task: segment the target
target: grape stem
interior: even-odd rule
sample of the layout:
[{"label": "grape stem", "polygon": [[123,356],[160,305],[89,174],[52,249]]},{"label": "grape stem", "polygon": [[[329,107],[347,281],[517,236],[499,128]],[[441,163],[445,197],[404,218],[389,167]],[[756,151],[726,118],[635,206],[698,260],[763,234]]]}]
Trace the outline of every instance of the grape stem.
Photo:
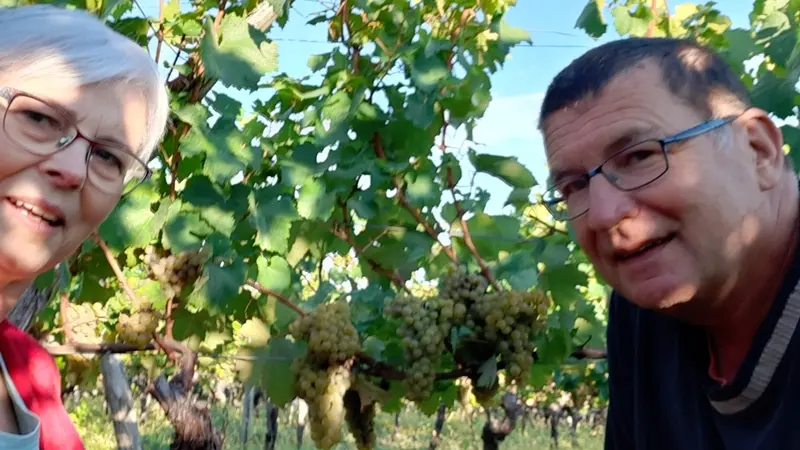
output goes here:
[{"label": "grape stem", "polygon": [[558,228],[554,225],[547,222],[539,218],[532,214],[526,216],[532,219],[539,224],[543,226],[547,229],[547,236],[551,236],[557,233],[562,234],[566,236],[570,236],[568,232],[562,229]]},{"label": "grape stem", "polygon": [[173,314],[176,305],[174,303],[176,297],[170,296],[167,300],[166,308],[165,313],[165,333],[167,337],[172,338],[173,336],[174,321]]},{"label": "grape stem", "polygon": [[[407,378],[407,374],[383,362],[377,361],[367,355],[361,353],[356,356],[360,363],[366,366],[362,369],[367,374],[388,380],[401,381]],[[463,366],[451,371],[444,372],[436,374],[436,380],[446,380],[455,379],[466,376],[473,377],[477,375],[478,366]],[[570,357],[580,360],[587,359],[605,359],[607,356],[606,349],[601,349],[579,347],[570,354]],[[498,370],[505,368],[505,362],[501,361],[497,365]],[[533,352],[534,360],[538,360],[537,352]]]},{"label": "grape stem", "polygon": [[472,238],[467,221],[464,217],[466,212],[456,196],[456,185],[450,167],[448,167],[446,175],[448,184],[453,198],[453,202],[463,235],[463,239],[466,246],[478,264],[482,273],[490,283],[496,292],[504,292],[502,287],[491,272],[486,263],[479,253]]},{"label": "grape stem", "polygon": [[197,359],[197,355],[184,344],[166,336],[161,336],[155,333],[153,337],[158,346],[164,350],[167,354],[181,353],[181,371],[173,377],[173,381],[181,381],[183,385],[183,392],[189,392],[192,385],[195,367]]},{"label": "grape stem", "polygon": [[[151,343],[144,347],[139,347],[122,343],[81,343],[77,342],[68,344],[45,344],[44,347],[52,356],[59,356],[79,354],[103,354],[107,353],[120,354],[124,354],[158,350],[156,344]],[[264,361],[292,362],[283,358],[233,354],[223,354],[215,352],[200,350],[199,353],[212,358],[254,362]]]},{"label": "grape stem", "polygon": [[62,327],[66,340],[71,343],[75,341],[74,336],[72,329],[73,323],[70,327],[68,316],[68,311],[70,306],[70,302],[69,298],[68,293],[62,292],[59,297],[60,316],[61,316]]},{"label": "grape stem", "polygon": [[351,233],[348,217],[348,212],[346,204],[340,203],[339,205],[341,209],[344,223],[339,227],[333,226],[330,230],[334,236],[348,243],[353,249],[358,257],[364,259],[374,271],[383,275],[393,282],[399,287],[411,295],[413,295],[410,289],[406,286],[405,281],[401,276],[396,273],[389,270],[370,258],[362,255],[366,247],[359,247]]},{"label": "grape stem", "polygon": [[[451,246],[446,246],[441,244],[438,237],[438,233],[430,223],[422,217],[420,210],[411,206],[408,202],[405,196],[405,189],[396,176],[392,176],[392,180],[397,190],[397,200],[414,218],[436,242],[442,245],[443,250],[450,260],[459,265],[459,261]],[[373,136],[372,144],[375,152],[379,159],[386,161],[387,159],[380,134],[376,132]]]},{"label": "grape stem", "polygon": [[275,298],[281,303],[290,308],[302,317],[306,315],[306,312],[304,311],[290,300],[284,296],[266,288],[256,281],[251,279],[246,280],[246,285],[254,289],[267,296],[271,296]]},{"label": "grape stem", "polygon": [[144,347],[140,347],[133,345],[122,343],[90,343],[72,342],[65,345],[55,345],[49,344],[44,346],[47,351],[52,355],[90,354],[99,354],[110,353],[114,354],[133,353],[144,351],[150,351],[156,349],[155,345],[151,343]]},{"label": "grape stem", "polygon": [[[466,246],[479,266],[483,275],[490,283],[496,292],[503,292],[503,288],[495,278],[488,267],[485,261],[479,253],[473,241],[467,222],[464,217],[466,212],[459,201],[456,196],[456,184],[453,175],[452,167],[448,165],[446,168],[446,181],[452,196],[454,205],[463,235],[463,239]],[[450,37],[451,44],[456,45],[460,36],[466,25],[467,21],[471,20],[476,17],[475,8],[468,8],[463,10],[458,24],[452,31]],[[446,136],[449,125],[443,109],[442,114],[442,126],[440,136],[441,141],[439,147],[443,154],[447,151]],[[445,59],[446,64],[449,71],[453,71],[453,64],[454,50],[450,49]],[[444,96],[446,89],[444,86],[441,91]]]},{"label": "grape stem", "polygon": [[109,248],[98,232],[93,232],[92,237],[93,241],[101,248],[112,270],[119,281],[124,291],[131,301],[135,303],[139,303],[137,297],[121,270],[121,269],[114,256]]}]

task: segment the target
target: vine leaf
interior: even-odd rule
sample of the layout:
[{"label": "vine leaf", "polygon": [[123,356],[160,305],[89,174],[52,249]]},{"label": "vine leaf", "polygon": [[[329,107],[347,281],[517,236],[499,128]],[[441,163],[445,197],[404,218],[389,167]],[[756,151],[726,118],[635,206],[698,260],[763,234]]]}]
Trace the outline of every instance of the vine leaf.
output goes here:
[{"label": "vine leaf", "polygon": [[195,175],[188,179],[186,185],[181,194],[183,200],[196,206],[206,207],[220,205],[225,202],[224,196],[206,175]]},{"label": "vine leaf", "polygon": [[291,366],[294,359],[302,355],[304,351],[301,345],[283,338],[271,338],[267,346],[254,349],[250,352],[256,360],[251,364],[243,363],[238,363],[240,374],[245,380],[247,384],[253,384],[261,386],[269,399],[276,407],[280,408],[286,405],[294,398],[293,377]]},{"label": "vine leaf", "polygon": [[[475,246],[479,253],[488,261],[496,259],[499,252],[504,251],[510,251],[515,249],[519,246],[520,240],[519,232],[521,224],[518,218],[511,216],[494,216],[479,212],[468,220],[467,224],[472,234],[472,238]],[[453,226],[453,229],[460,229],[460,226]]]},{"label": "vine leaf", "polygon": [[239,335],[246,340],[247,344],[253,346],[266,346],[270,338],[270,332],[268,327],[259,318],[249,318],[241,327],[239,331]]},{"label": "vine leaf", "polygon": [[212,19],[205,20],[203,27],[205,32],[200,47],[200,54],[209,75],[218,78],[223,83],[228,86],[242,89],[255,90],[262,76],[277,69],[277,48],[275,44],[264,40],[257,43],[253,38],[256,33],[254,28],[249,25],[245,19],[233,13],[227,13],[220,24],[219,38],[215,32]]},{"label": "vine leaf", "polygon": [[322,69],[327,65],[331,58],[331,51],[326,53],[311,55],[308,59],[307,65],[312,72],[316,72]]},{"label": "vine leaf", "polygon": [[162,310],[165,308],[167,301],[166,295],[160,283],[154,280],[148,279],[140,281],[138,286],[134,290],[138,298],[145,299],[150,302],[153,308],[157,310]]},{"label": "vine leaf", "polygon": [[531,367],[530,374],[528,380],[528,387],[535,391],[545,387],[545,386],[550,380],[552,374],[559,366],[555,364],[544,364],[536,361]]},{"label": "vine leaf", "polygon": [[164,227],[162,243],[165,248],[174,252],[179,252],[196,249],[201,247],[204,238],[214,231],[204,219],[197,212],[184,209],[184,204],[179,200],[177,200],[170,205],[168,214],[168,218]]},{"label": "vine leaf", "polygon": [[530,188],[513,188],[509,194],[506,201],[505,200],[504,206],[511,205],[515,207],[518,211],[522,211],[526,205],[527,206],[531,204],[530,198],[531,190]]},{"label": "vine leaf", "polygon": [[413,125],[419,128],[424,129],[430,126],[433,122],[435,115],[435,104],[430,97],[420,93],[408,97],[408,105],[406,106],[404,115]]},{"label": "vine leaf", "polygon": [[493,27],[497,33],[499,42],[510,48],[523,42],[532,43],[529,33],[523,29],[509,25],[506,21],[501,19],[498,25]]},{"label": "vine leaf", "polygon": [[276,255],[268,258],[260,254],[256,261],[258,269],[258,282],[264,287],[268,289],[279,293],[283,292],[291,286],[291,268],[285,259]]},{"label": "vine leaf", "polygon": [[485,361],[478,369],[479,377],[477,381],[477,387],[490,387],[494,385],[496,381],[497,377],[497,371],[498,369],[496,357],[494,355]]},{"label": "vine leaf", "polygon": [[604,18],[603,19],[602,11],[605,1],[603,0],[589,0],[579,16],[575,24],[575,28],[583,29],[589,36],[596,39],[602,36],[607,30],[607,25]]},{"label": "vine leaf", "polygon": [[414,60],[411,66],[411,77],[414,83],[420,90],[428,92],[438,88],[444,79],[448,77],[450,73],[442,59],[436,55],[426,56],[424,52],[420,52]]},{"label": "vine leaf", "polygon": [[259,247],[267,251],[285,254],[288,250],[292,224],[298,217],[297,213],[292,204],[291,199],[285,197],[273,198],[266,189],[253,192],[249,198],[250,208],[250,215],[248,219],[257,232],[256,243]]},{"label": "vine leaf", "polygon": [[780,128],[783,135],[784,141],[790,148],[789,154],[795,166],[795,170],[800,170],[800,129],[797,128],[790,125],[785,125]]},{"label": "vine leaf", "polygon": [[127,247],[132,246],[142,247],[148,244],[164,226],[172,202],[167,198],[161,200],[155,213],[151,212],[151,204],[159,200],[159,196],[152,191],[149,186],[142,186],[123,199],[99,229],[101,235],[111,250],[116,253],[124,251]]},{"label": "vine leaf", "polygon": [[238,295],[240,290],[246,279],[247,267],[241,260],[236,259],[229,264],[224,265],[218,264],[208,264],[205,268],[203,276],[196,282],[195,289],[189,297],[189,304],[198,308],[205,308],[209,307],[213,308],[222,309],[230,300]]},{"label": "vine leaf", "polygon": [[180,5],[179,0],[170,0],[165,3],[163,16],[165,21],[170,21],[174,20],[176,16],[180,15]]},{"label": "vine leaf", "polygon": [[308,219],[317,219],[325,221],[330,217],[334,209],[335,195],[327,190],[325,185],[318,179],[308,177],[301,187],[299,196],[297,200],[297,210],[301,217]]},{"label": "vine leaf", "polygon": [[507,280],[511,286],[513,290],[523,292],[537,285],[539,272],[536,259],[528,252],[519,252],[513,254],[501,261],[496,270],[496,277]]},{"label": "vine leaf", "polygon": [[795,97],[798,95],[791,77],[779,77],[774,72],[768,71],[759,77],[758,83],[752,89],[752,96],[753,104],[758,107],[770,112],[783,119],[793,114],[793,109],[796,103]]},{"label": "vine leaf", "polygon": [[433,392],[433,394],[423,401],[418,404],[419,411],[428,416],[433,416],[437,411],[441,404],[444,403],[445,407],[452,407],[456,400],[458,395],[457,388],[454,383],[450,383],[442,390],[437,390]]},{"label": "vine leaf", "polygon": [[364,341],[362,345],[363,350],[361,351],[365,354],[376,360],[380,360],[383,352],[386,347],[385,343],[379,339],[373,336],[368,336]]},{"label": "vine leaf", "polygon": [[480,154],[470,149],[469,156],[470,161],[478,172],[486,173],[500,179],[513,188],[532,188],[538,184],[531,172],[514,157],[508,157],[485,154]]}]

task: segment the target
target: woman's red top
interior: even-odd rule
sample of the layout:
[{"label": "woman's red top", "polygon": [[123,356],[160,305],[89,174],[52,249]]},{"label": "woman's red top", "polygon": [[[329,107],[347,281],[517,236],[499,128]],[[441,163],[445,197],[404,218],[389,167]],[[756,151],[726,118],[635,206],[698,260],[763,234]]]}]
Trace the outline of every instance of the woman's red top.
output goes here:
[{"label": "woman's red top", "polygon": [[25,404],[40,420],[40,450],[85,450],[78,433],[61,400],[61,379],[59,370],[53,358],[43,346],[34,338],[6,320],[0,321],[0,353],[7,367],[15,387]]}]

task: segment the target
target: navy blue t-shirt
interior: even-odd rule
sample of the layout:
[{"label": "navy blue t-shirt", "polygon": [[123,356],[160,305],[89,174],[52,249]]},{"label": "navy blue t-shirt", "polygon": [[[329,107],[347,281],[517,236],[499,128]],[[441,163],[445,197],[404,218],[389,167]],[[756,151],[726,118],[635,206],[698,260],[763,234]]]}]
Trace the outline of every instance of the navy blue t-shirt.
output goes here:
[{"label": "navy blue t-shirt", "polygon": [[702,330],[655,312],[641,309],[614,292],[610,300],[607,345],[611,394],[605,444],[606,450],[715,450],[800,449],[800,333],[796,332],[800,318],[800,252],[796,249],[793,263],[789,269],[776,299],[756,334],[744,361],[735,377],[723,387],[708,375],[709,354],[706,336]]}]

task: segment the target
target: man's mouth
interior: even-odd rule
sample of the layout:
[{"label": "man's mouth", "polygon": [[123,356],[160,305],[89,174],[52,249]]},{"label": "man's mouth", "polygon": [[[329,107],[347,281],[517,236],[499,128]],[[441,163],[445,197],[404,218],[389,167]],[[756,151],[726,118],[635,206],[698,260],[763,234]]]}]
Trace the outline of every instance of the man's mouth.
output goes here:
[{"label": "man's mouth", "polygon": [[651,240],[647,242],[633,251],[621,251],[615,252],[614,256],[617,261],[625,261],[643,254],[647,252],[660,247],[666,244],[676,237],[676,233],[672,233],[661,238]]},{"label": "man's mouth", "polygon": [[62,226],[64,223],[64,219],[58,215],[52,212],[46,211],[42,208],[38,206],[25,201],[8,197],[5,200],[18,209],[24,214],[42,221],[53,227]]}]

